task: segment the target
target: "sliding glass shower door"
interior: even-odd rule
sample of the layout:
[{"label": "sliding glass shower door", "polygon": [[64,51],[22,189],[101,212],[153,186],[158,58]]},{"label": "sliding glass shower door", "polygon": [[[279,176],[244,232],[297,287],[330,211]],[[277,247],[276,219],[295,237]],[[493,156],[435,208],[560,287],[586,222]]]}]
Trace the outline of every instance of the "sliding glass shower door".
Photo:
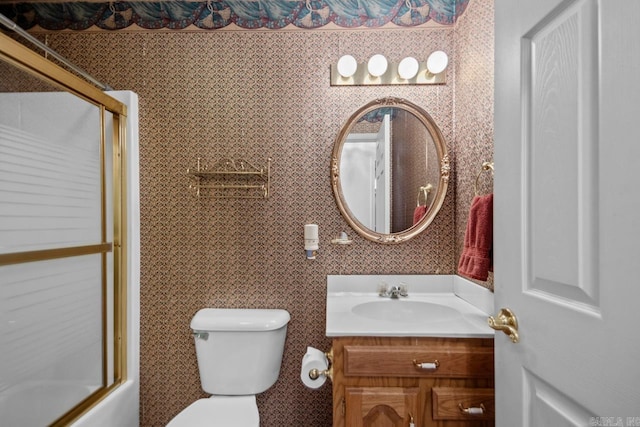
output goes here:
[{"label": "sliding glass shower door", "polygon": [[122,127],[120,115],[107,110],[105,106],[59,88],[0,60],[0,75],[10,77],[0,81],[0,424],[21,427],[65,424],[116,386],[123,376],[123,296],[122,226],[123,200],[120,158]]}]

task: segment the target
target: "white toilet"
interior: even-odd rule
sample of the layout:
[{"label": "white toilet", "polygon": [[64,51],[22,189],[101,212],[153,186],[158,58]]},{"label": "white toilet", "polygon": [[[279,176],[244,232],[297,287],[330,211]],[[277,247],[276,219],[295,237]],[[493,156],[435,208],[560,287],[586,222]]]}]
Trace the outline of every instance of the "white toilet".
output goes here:
[{"label": "white toilet", "polygon": [[195,343],[201,383],[204,391],[211,394],[210,398],[200,399],[190,405],[169,422],[168,427],[259,427],[259,416],[255,395],[265,391],[275,383],[279,375],[284,347],[287,327],[290,317],[288,311],[277,309],[220,309],[206,308],[197,312],[191,322]]}]

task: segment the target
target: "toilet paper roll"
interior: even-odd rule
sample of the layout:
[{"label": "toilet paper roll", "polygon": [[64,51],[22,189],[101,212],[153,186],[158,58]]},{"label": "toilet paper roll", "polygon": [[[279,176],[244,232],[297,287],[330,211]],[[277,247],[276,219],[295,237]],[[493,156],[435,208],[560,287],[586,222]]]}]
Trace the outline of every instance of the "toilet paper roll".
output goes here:
[{"label": "toilet paper roll", "polygon": [[302,357],[301,372],[301,380],[305,386],[312,389],[316,389],[322,386],[326,381],[326,376],[320,375],[316,380],[309,378],[309,373],[314,369],[321,371],[328,369],[328,361],[323,352],[312,347],[307,347],[307,353]]},{"label": "toilet paper roll", "polygon": [[326,360],[326,356],[324,352],[316,348],[309,346],[308,345],[306,352],[305,356],[306,356],[310,355],[318,357],[324,357]]}]

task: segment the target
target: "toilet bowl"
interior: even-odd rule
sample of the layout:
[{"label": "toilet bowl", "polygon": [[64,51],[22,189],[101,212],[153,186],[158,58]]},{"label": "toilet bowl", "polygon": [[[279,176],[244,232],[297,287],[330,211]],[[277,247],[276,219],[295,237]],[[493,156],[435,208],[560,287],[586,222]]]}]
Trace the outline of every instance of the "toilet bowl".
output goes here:
[{"label": "toilet bowl", "polygon": [[255,395],[247,396],[214,396],[197,400],[177,415],[166,427],[259,427],[259,414],[257,405]]},{"label": "toilet bowl", "polygon": [[197,359],[202,387],[211,397],[197,400],[186,408],[170,421],[167,427],[259,427],[259,414],[255,395],[268,389],[276,382],[280,371],[287,327],[290,317],[288,311],[277,309],[216,309],[208,308],[198,311],[191,322],[196,348]]}]

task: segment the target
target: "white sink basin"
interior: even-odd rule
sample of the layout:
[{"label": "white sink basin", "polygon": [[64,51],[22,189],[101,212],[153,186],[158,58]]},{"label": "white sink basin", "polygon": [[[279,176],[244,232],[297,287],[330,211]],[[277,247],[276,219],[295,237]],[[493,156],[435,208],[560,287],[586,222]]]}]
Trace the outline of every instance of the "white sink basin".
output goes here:
[{"label": "white sink basin", "polygon": [[[328,275],[327,280],[326,321],[326,335],[330,337],[351,336],[435,337],[485,338],[494,336],[494,331],[487,324],[487,313],[493,313],[493,294],[488,289],[482,288],[470,281],[455,276],[437,275]],[[382,283],[390,285],[406,284],[409,296],[393,299],[378,296],[377,287]]]},{"label": "white sink basin", "polygon": [[401,299],[384,299],[386,300],[375,301],[358,304],[352,307],[352,312],[357,315],[363,317],[376,320],[399,322],[443,322],[453,320],[461,316],[459,311],[451,307],[424,301],[409,301]]}]

